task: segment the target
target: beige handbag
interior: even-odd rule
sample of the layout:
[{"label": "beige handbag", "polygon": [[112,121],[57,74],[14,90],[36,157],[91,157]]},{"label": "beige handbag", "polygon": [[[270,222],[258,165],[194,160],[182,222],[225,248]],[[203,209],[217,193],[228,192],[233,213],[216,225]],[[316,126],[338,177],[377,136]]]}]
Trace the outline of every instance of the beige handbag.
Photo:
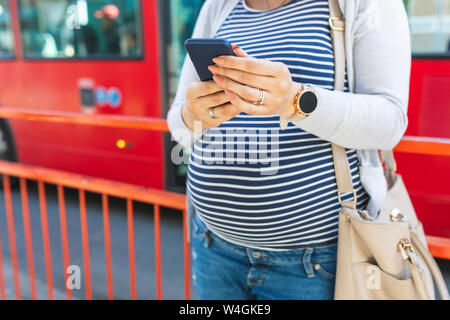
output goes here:
[{"label": "beige handbag", "polygon": [[[356,194],[353,188],[352,179],[345,149],[333,144],[333,153],[339,196],[353,192],[354,198],[352,202],[341,202],[342,206],[339,219],[339,232],[335,300],[396,299],[400,300],[421,299],[426,300],[435,299],[435,283],[442,300],[449,300],[449,294],[440,270],[428,250],[422,226],[418,220],[404,184],[400,175],[396,174],[396,164],[392,151],[381,153],[385,168],[385,174],[388,186],[388,194],[377,216],[372,218],[366,211],[357,211],[356,206]],[[345,77],[345,41],[344,36],[345,22],[337,0],[330,0],[330,22],[335,55],[335,89],[343,92]]]}]

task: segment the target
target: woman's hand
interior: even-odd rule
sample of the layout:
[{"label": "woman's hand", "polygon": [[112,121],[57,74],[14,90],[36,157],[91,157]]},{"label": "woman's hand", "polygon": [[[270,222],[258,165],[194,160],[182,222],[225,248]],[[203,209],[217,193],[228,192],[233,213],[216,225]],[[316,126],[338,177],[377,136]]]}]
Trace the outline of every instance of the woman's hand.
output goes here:
[{"label": "woman's hand", "polygon": [[[213,81],[204,82],[198,81],[190,84],[186,96],[186,102],[182,109],[182,117],[187,127],[193,132],[200,133],[206,128],[214,128],[219,126],[223,123],[237,116],[241,112],[237,106],[230,103],[230,100],[225,93],[223,88],[220,87]],[[212,108],[216,119],[212,119],[210,112]],[[196,121],[202,124],[200,125],[196,125]]]},{"label": "woman's hand", "polygon": [[[288,118],[295,114],[295,108],[293,104],[294,99],[297,93],[300,89],[301,85],[294,82],[287,66],[280,62],[274,62],[267,60],[258,59],[248,56],[241,48],[234,51],[237,56],[222,56],[214,59],[216,65],[210,67],[210,71],[214,74],[214,80],[220,88],[224,89],[227,96],[231,103],[241,111],[251,115],[279,115]],[[255,105],[254,102],[258,102],[260,98],[260,90],[264,90],[266,93],[263,105]]]}]

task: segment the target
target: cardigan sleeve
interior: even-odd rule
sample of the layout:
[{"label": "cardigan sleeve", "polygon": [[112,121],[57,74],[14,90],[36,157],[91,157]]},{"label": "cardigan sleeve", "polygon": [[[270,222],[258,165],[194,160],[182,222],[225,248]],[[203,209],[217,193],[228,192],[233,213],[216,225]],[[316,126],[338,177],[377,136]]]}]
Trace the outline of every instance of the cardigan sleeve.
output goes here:
[{"label": "cardigan sleeve", "polygon": [[[192,147],[196,141],[204,134],[202,133],[195,133],[187,127],[182,117],[182,108],[186,100],[186,94],[189,84],[195,81],[199,81],[199,78],[192,62],[188,55],[187,55],[182,68],[177,91],[175,99],[168,113],[168,125],[173,139],[184,147]],[[212,32],[213,4],[213,0],[207,0],[203,5],[196,23],[192,37],[195,38],[204,38],[209,36]]]},{"label": "cardigan sleeve", "polygon": [[389,150],[396,146],[404,134],[408,124],[407,113],[411,65],[411,51],[409,27],[405,10],[401,0],[382,0],[372,1],[365,0],[359,1],[361,9],[357,12],[352,32],[353,43],[354,93],[337,92],[315,87],[319,100],[318,108],[309,118],[295,123],[299,127],[326,140],[347,148],[362,150]]}]

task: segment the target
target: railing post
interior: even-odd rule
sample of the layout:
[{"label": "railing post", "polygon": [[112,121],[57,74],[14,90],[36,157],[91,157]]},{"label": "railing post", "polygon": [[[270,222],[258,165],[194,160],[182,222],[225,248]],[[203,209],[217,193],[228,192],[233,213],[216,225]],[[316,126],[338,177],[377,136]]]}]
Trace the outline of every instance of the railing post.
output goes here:
[{"label": "railing post", "polygon": [[20,185],[22,204],[22,208],[24,227],[24,232],[26,245],[28,266],[28,271],[29,275],[31,296],[32,300],[36,300],[37,296],[35,276],[35,272],[34,259],[33,249],[32,232],[30,220],[29,207],[28,197],[27,182],[24,178],[20,178]]},{"label": "railing post", "polygon": [[16,298],[17,300],[21,300],[20,280],[16,241],[15,230],[14,216],[11,191],[10,183],[10,179],[8,175],[3,175],[3,182],[5,201],[6,216],[7,222],[7,226],[9,238],[9,242],[11,253],[11,259],[13,270],[14,286]]},{"label": "railing post", "polygon": [[160,207],[156,205],[154,207],[154,226],[155,248],[155,258],[156,278],[156,282],[157,300],[163,300],[162,281],[162,269],[161,246],[161,242],[160,211]]},{"label": "railing post", "polygon": [[6,292],[5,280],[4,276],[3,261],[2,244],[1,237],[1,232],[0,235],[0,300],[5,300],[7,299]]},{"label": "railing post", "polygon": [[92,300],[91,276],[90,271],[90,262],[89,245],[88,226],[86,206],[85,191],[80,189],[79,192],[80,214],[81,227],[82,237],[83,253],[84,261],[85,284],[86,300]]},{"label": "railing post", "polygon": [[113,280],[112,265],[111,242],[110,239],[110,233],[109,210],[108,195],[102,194],[103,221],[103,223],[104,221],[104,244],[105,248],[106,270],[107,276],[108,298],[109,300],[113,300],[114,298]]},{"label": "railing post", "polygon": [[39,197],[41,212],[41,221],[43,242],[46,271],[47,282],[48,290],[48,299],[53,301],[54,297],[54,293],[52,268],[51,251],[49,232],[48,221],[47,207],[46,202],[45,185],[42,181],[38,181],[38,189]]},{"label": "railing post", "polygon": [[67,282],[69,278],[68,269],[70,265],[70,260],[69,245],[67,229],[66,209],[64,192],[64,188],[59,184],[57,187],[59,209],[60,219],[60,226],[62,246],[63,260],[65,280],[66,296],[68,300],[72,300],[72,291],[68,286]]},{"label": "railing post", "polygon": [[134,235],[134,228],[133,207],[133,203],[131,199],[127,199],[127,211],[128,229],[129,251],[129,260],[130,274],[130,278],[131,300],[137,300],[136,274],[135,250]]}]

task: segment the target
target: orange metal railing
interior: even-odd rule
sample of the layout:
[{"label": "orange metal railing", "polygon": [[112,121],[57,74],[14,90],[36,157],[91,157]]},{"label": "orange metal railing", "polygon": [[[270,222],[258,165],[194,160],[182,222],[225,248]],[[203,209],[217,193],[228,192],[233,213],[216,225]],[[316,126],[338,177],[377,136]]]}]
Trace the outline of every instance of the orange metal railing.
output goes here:
[{"label": "orange metal railing", "polygon": [[[48,298],[53,299],[53,287],[51,253],[46,203],[45,184],[57,185],[61,235],[63,251],[63,263],[65,268],[70,266],[64,188],[71,188],[79,190],[79,196],[82,232],[82,242],[84,262],[86,299],[92,299],[89,247],[85,192],[93,192],[102,195],[102,202],[107,281],[108,299],[114,299],[114,293],[112,271],[108,197],[126,198],[127,203],[128,245],[129,254],[131,298],[137,300],[134,231],[133,202],[137,201],[154,205],[155,247],[157,299],[162,299],[161,233],[160,228],[160,207],[174,208],[183,212],[185,298],[190,299],[190,278],[189,244],[187,237],[187,219],[184,195],[159,190],[149,189],[127,184],[86,177],[69,173],[0,161],[0,172],[3,176],[8,232],[16,293],[16,298],[20,299],[20,284],[13,212],[13,204],[11,199],[10,176],[19,177],[21,195],[30,286],[33,300],[37,297],[36,290],[34,263],[27,188],[26,180],[33,180],[38,182],[44,251],[46,266]],[[55,112],[10,108],[0,108],[0,118],[71,124],[87,125],[169,132],[166,120],[141,117],[128,117],[104,115],[86,115],[78,113]],[[429,138],[413,137],[406,137],[396,148],[396,152],[402,152],[444,156],[450,156],[450,141]],[[450,259],[450,239],[428,237],[429,247],[434,256],[439,258]],[[0,241],[0,298],[6,298],[3,277],[1,243]],[[67,289],[66,294],[68,300],[72,298],[71,290]]]},{"label": "orange metal railing", "polygon": [[427,236],[427,241],[429,245],[431,254],[435,257],[438,258],[443,259],[450,260],[450,239],[446,238],[430,236]]},{"label": "orange metal railing", "polygon": [[429,155],[442,156],[450,156],[450,139],[443,139],[424,137],[417,137],[405,136],[395,150],[396,152],[405,153],[409,153]]},{"label": "orange metal railing", "polygon": [[[154,206],[155,250],[157,294],[158,299],[163,299],[162,282],[162,274],[160,216],[160,208],[165,207],[179,210],[183,213],[184,231],[184,262],[185,298],[190,300],[190,271],[189,248],[186,225],[187,221],[184,195],[95,178],[91,178],[74,174],[20,164],[0,161],[0,173],[3,177],[7,224],[13,272],[14,286],[17,299],[21,299],[18,257],[11,192],[10,177],[16,177],[20,179],[20,186],[29,276],[32,300],[37,298],[33,250],[28,200],[27,180],[37,181],[40,207],[44,254],[48,292],[48,299],[52,300],[54,287],[50,242],[45,189],[45,184],[57,185],[60,221],[60,228],[63,252],[63,262],[65,271],[70,264],[69,257],[69,250],[64,193],[64,188],[78,189],[79,195],[83,256],[84,263],[85,295],[88,300],[92,299],[91,275],[88,228],[85,192],[91,192],[102,195],[107,284],[109,300],[114,298],[109,220],[108,197],[124,198],[127,202],[128,245],[130,275],[131,299],[137,299],[133,206],[134,201],[151,204]],[[0,299],[6,299],[1,248],[0,244]],[[72,299],[71,291],[66,289],[67,299]]]}]

